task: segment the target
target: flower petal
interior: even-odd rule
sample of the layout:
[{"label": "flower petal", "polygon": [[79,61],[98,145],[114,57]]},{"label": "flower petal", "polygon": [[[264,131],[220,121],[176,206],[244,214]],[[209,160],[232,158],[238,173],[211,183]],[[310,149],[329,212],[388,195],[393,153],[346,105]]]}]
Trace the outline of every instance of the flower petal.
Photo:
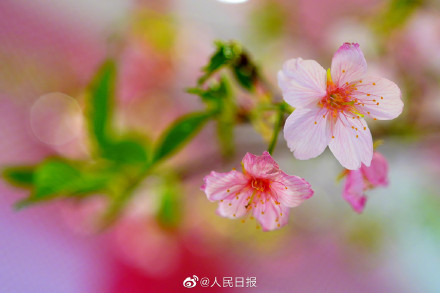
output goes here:
[{"label": "flower petal", "polygon": [[275,197],[283,206],[290,207],[295,207],[301,204],[305,200],[311,197],[314,193],[309,183],[303,179],[297,176],[291,176],[283,172],[282,171],[282,175],[277,178],[275,182],[271,183],[272,192]]},{"label": "flower petal", "polygon": [[238,195],[229,197],[226,199],[220,201],[218,207],[217,212],[220,216],[233,219],[238,218],[243,216],[247,213],[246,204],[247,206],[249,196],[253,193],[249,190],[246,190]]},{"label": "flower petal", "polygon": [[354,171],[350,171],[347,175],[343,192],[343,198],[348,202],[349,202],[352,207],[356,212],[361,213],[365,206],[367,198],[363,193],[364,189],[364,181],[362,173],[359,169]]},{"label": "flower petal", "polygon": [[260,201],[255,208],[254,206],[253,213],[254,217],[258,220],[262,227],[263,231],[268,231],[278,229],[284,226],[288,223],[288,219],[289,209],[281,205],[277,205],[271,198],[271,200],[262,204]]},{"label": "flower petal", "polygon": [[326,113],[325,108],[318,108],[314,109],[296,109],[287,119],[284,128],[284,137],[287,142],[288,146],[296,158],[302,160],[313,158],[321,154],[329,143],[331,135],[329,127],[329,123],[327,123],[327,116],[323,117]]},{"label": "flower petal", "polygon": [[263,178],[271,178],[278,175],[280,171],[279,166],[266,150],[261,156],[257,156],[247,152],[242,161],[244,168],[248,174],[254,177]]},{"label": "flower petal", "polygon": [[357,43],[344,43],[338,50],[333,57],[332,61],[331,70],[331,74],[333,82],[337,85],[341,86],[347,83],[350,83],[358,81],[363,78],[366,72],[367,68],[367,64],[363,54]]},{"label": "flower petal", "polygon": [[398,86],[393,82],[385,78],[373,77],[367,77],[362,79],[362,83],[358,83],[356,86],[357,91],[353,92],[353,97],[357,98],[361,104],[357,106],[358,110],[363,114],[370,117],[382,120],[388,120],[396,118],[402,113],[403,107],[403,103],[401,97],[401,92]]},{"label": "flower petal", "polygon": [[225,173],[212,172],[204,178],[204,184],[201,188],[206,194],[208,199],[211,201],[215,201],[224,199],[229,196],[241,191],[245,187],[247,182],[247,178],[241,173],[234,170],[229,172]]},{"label": "flower petal", "polygon": [[304,108],[311,104],[316,104],[322,97],[326,95],[326,70],[314,60],[304,60],[300,58],[292,59],[285,62],[282,70],[278,72],[278,84],[282,91],[283,96],[287,103],[296,108]]},{"label": "flower petal", "polygon": [[388,186],[388,164],[386,159],[379,152],[374,152],[370,167],[362,166],[361,169],[362,173],[369,182],[373,187],[380,186]]},{"label": "flower petal", "polygon": [[358,170],[363,162],[366,166],[370,166],[373,154],[373,145],[370,131],[364,119],[346,114],[341,114],[333,126],[332,131],[333,138],[330,140],[329,147],[332,152],[341,164],[344,167],[350,170]]}]

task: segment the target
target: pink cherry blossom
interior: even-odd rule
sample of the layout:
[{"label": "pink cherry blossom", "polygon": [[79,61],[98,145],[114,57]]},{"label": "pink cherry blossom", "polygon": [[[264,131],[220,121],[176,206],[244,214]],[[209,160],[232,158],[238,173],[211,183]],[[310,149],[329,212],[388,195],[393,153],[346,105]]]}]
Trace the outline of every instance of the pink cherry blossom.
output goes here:
[{"label": "pink cherry blossom", "polygon": [[344,167],[351,170],[359,169],[362,163],[366,166],[370,165],[373,154],[373,147],[371,133],[363,117],[385,120],[394,119],[402,113],[403,105],[400,90],[396,84],[385,78],[366,76],[367,64],[358,44],[344,43],[335,54],[332,61],[331,69],[326,70],[315,61],[298,58],[289,60],[284,65],[282,70],[278,74],[278,81],[286,102],[297,109],[286,120],[284,131],[284,136],[289,147],[297,159],[309,159],[320,155],[328,145],[335,156]]},{"label": "pink cherry blossom", "polygon": [[365,206],[367,198],[364,194],[365,191],[379,186],[388,186],[388,165],[386,160],[380,153],[374,152],[370,167],[362,165],[360,169],[348,171],[343,192],[343,198],[350,203],[352,207],[356,212],[361,213]]},{"label": "pink cherry blossom", "polygon": [[201,188],[206,194],[209,201],[219,201],[218,214],[224,217],[235,219],[252,214],[260,223],[264,231],[277,229],[287,224],[288,218],[289,208],[295,207],[299,205],[306,199],[310,198],[313,194],[310,184],[300,177],[288,175],[279,169],[278,165],[273,159],[268,152],[264,152],[261,156],[256,156],[247,152],[242,161],[243,173],[233,170],[226,173],[219,173],[212,171],[209,175],[204,178],[204,184]]}]

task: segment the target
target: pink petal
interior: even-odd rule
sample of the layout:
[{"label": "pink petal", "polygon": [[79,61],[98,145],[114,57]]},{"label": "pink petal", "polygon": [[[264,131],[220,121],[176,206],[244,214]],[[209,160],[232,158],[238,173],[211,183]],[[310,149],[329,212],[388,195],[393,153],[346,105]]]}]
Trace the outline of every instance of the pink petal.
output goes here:
[{"label": "pink petal", "polygon": [[313,158],[321,154],[329,143],[331,135],[327,118],[322,118],[326,111],[324,108],[316,108],[314,109],[297,109],[287,118],[284,129],[284,137],[287,142],[288,146],[296,158],[302,160]]},{"label": "pink petal", "polygon": [[219,202],[217,213],[221,216],[232,219],[237,218],[244,216],[247,212],[246,206],[248,202],[248,197],[252,195],[252,190],[246,190],[237,196],[233,195]]},{"label": "pink petal", "polygon": [[287,103],[296,108],[304,108],[311,104],[316,104],[322,97],[326,95],[326,70],[315,61],[311,60],[304,60],[300,58],[295,59],[292,59],[285,62],[282,70],[278,72],[278,84],[282,91],[283,96]]},{"label": "pink petal", "polygon": [[343,198],[350,203],[352,207],[356,212],[361,213],[365,206],[367,198],[363,193],[364,189],[364,181],[362,173],[359,169],[354,171],[350,171],[347,176],[343,192]]},{"label": "pink petal", "polygon": [[277,200],[284,206],[289,207],[295,207],[301,204],[305,200],[311,197],[314,193],[309,183],[303,179],[297,176],[292,176],[285,174],[287,173],[282,172],[282,175],[277,178],[275,182],[271,183],[272,192]]},{"label": "pink petal", "polygon": [[331,70],[331,74],[333,82],[337,85],[340,86],[344,85],[346,82],[350,83],[355,82],[363,78],[366,72],[367,68],[367,64],[363,54],[357,43],[344,43],[338,50],[333,57],[332,61]]},{"label": "pink petal", "polygon": [[259,202],[256,207],[253,208],[253,216],[258,220],[262,227],[263,231],[268,231],[278,229],[284,226],[288,223],[288,219],[289,209],[281,205],[277,205],[273,200],[268,201],[263,204]]},{"label": "pink petal", "polygon": [[386,159],[378,152],[374,152],[370,167],[362,166],[361,169],[362,173],[373,187],[380,186],[388,186],[388,164]]},{"label": "pink petal", "polygon": [[353,97],[357,98],[362,105],[357,107],[360,112],[368,117],[375,118],[382,120],[387,120],[394,119],[402,113],[403,107],[403,103],[401,99],[401,92],[398,86],[388,79],[376,77],[367,77],[361,80],[363,82],[356,85],[357,91],[353,92]]},{"label": "pink petal", "polygon": [[362,163],[369,167],[373,154],[373,145],[370,131],[364,119],[354,116],[350,116],[346,114],[341,114],[332,129],[332,134],[334,138],[330,139],[329,147],[342,166],[350,170],[356,170],[360,168]]},{"label": "pink petal", "polygon": [[249,175],[254,177],[261,178],[271,178],[279,174],[280,170],[278,165],[266,150],[261,156],[256,156],[250,153],[246,153],[242,161],[244,168]]},{"label": "pink petal", "polygon": [[247,180],[245,176],[241,173],[235,170],[225,173],[218,173],[213,171],[208,175],[204,178],[204,184],[201,188],[206,194],[208,199],[211,201],[215,201],[224,199],[229,196],[241,191],[247,184]]}]

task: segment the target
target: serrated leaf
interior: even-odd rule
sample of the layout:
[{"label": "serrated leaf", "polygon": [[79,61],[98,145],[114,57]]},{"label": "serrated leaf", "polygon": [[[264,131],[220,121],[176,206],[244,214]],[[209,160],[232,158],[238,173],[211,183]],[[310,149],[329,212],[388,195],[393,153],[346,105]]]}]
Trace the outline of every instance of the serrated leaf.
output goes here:
[{"label": "serrated leaf", "polygon": [[186,115],[182,117],[176,121],[166,130],[159,140],[158,144],[156,146],[154,154],[153,163],[158,161],[166,157],[175,152],[186,143],[189,139],[195,135],[208,120],[213,114],[205,112],[199,113],[193,113]]}]

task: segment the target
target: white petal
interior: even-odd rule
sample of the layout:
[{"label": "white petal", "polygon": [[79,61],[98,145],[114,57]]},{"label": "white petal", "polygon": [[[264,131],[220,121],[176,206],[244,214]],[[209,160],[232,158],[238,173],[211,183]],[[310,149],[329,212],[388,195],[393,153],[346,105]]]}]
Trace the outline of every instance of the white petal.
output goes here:
[{"label": "white petal", "polygon": [[287,103],[296,108],[303,108],[312,105],[316,105],[322,97],[326,96],[326,70],[315,61],[311,60],[304,60],[300,58],[295,59],[292,59],[285,62],[282,70],[278,72],[278,84],[282,91],[283,96]]},{"label": "white petal", "polygon": [[332,136],[335,137],[330,140],[329,147],[342,166],[351,170],[356,170],[360,168],[362,163],[369,167],[371,162],[373,153],[373,145],[370,131],[364,119],[353,116],[345,115],[341,114],[332,128]]},{"label": "white petal", "polygon": [[297,109],[287,118],[284,129],[284,136],[290,149],[294,154],[297,159],[304,160],[316,157],[322,153],[328,144],[330,139],[330,133],[327,121],[328,114],[324,117],[327,110],[324,108],[316,108],[314,109]]},{"label": "white petal", "polygon": [[344,43],[338,50],[335,54],[332,60],[331,71],[332,80],[336,85],[341,86],[348,82],[349,83],[357,81],[363,78],[366,73],[367,68],[367,64],[363,54],[358,44],[354,43]]},{"label": "white petal", "polygon": [[402,113],[403,107],[403,103],[401,97],[401,92],[398,86],[388,79],[376,77],[367,77],[361,80],[363,82],[356,85],[356,90],[352,95],[357,98],[360,105],[357,106],[358,111],[366,116],[382,120],[387,120],[394,119]]}]

